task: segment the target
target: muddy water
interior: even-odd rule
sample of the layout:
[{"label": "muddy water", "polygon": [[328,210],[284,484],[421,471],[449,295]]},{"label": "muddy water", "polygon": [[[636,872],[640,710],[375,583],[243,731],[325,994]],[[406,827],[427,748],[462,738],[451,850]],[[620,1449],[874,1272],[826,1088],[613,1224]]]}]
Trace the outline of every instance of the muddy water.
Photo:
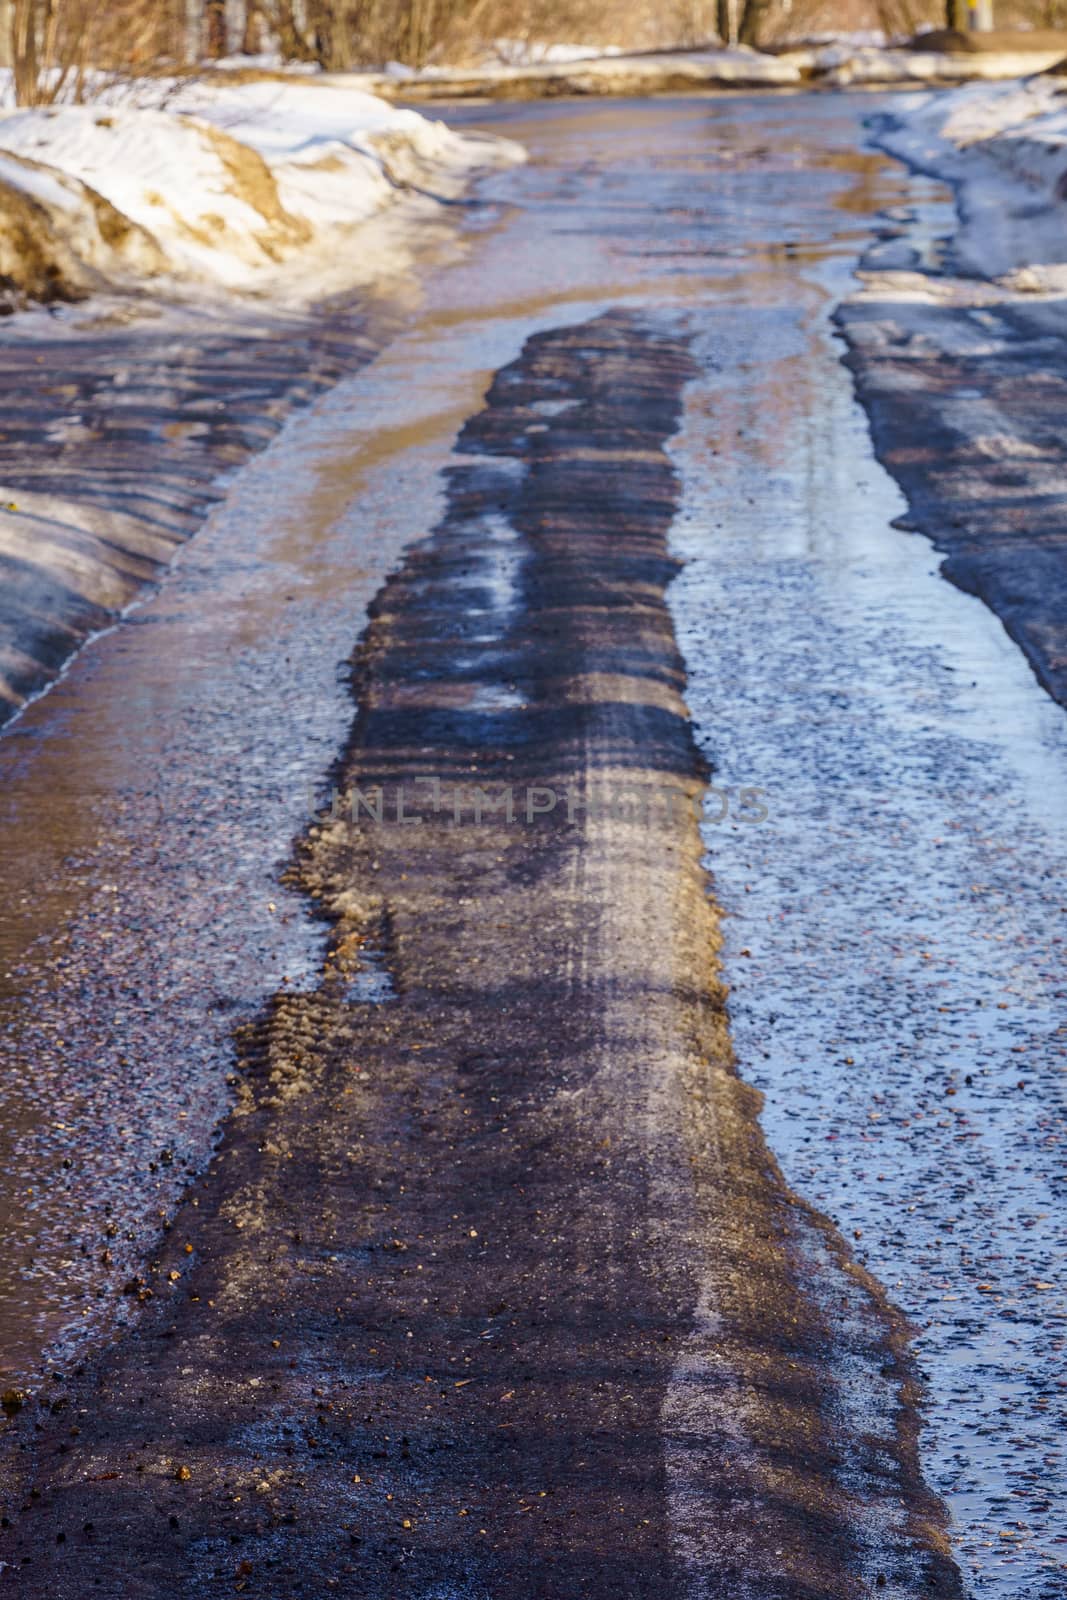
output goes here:
[{"label": "muddy water", "polygon": [[942,196],[857,148],[871,99],[737,99],[466,109],[454,116],[524,140],[531,166],[489,181],[456,260],[427,279],[421,306],[381,358],[287,430],[245,471],[151,602],[93,646],[0,743],[3,798],[2,1102],[5,1246],[0,1275],[4,1368],[29,1375],[123,1317],[123,1291],[228,1109],[232,1031],[280,989],[310,984],[321,958],[320,932],[278,877],[312,790],[321,799],[352,711],[343,670],[371,597],[406,545],[434,525],[456,430],[529,334],[627,303],[688,334],[704,365],[676,451],[686,497],[675,540],[689,565],[671,592],[701,738],[728,791],[706,818],[710,865],[729,920],[728,971],[741,1067],[767,1094],[766,1125],[791,1183],[832,1216],[921,1331],[919,1350],[930,1380],[926,1468],[956,1517],[959,1550],[975,1595],[1052,1595],[1053,1528],[1039,1491],[1056,1467],[1047,1385],[1055,1335],[1042,1334],[1058,1281],[1045,1187],[1053,1168],[1056,969],[1047,923],[1064,841],[1050,798],[1065,772],[1062,728],[989,615],[941,583],[926,547],[889,526],[902,504],[874,461],[826,320],[885,211],[917,206],[936,237]]}]

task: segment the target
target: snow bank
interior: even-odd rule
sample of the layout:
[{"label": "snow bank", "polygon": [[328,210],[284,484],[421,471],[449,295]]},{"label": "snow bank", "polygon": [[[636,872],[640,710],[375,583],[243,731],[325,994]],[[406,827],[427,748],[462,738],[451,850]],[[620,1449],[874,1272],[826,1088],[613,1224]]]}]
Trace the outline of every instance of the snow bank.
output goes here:
[{"label": "snow bank", "polygon": [[58,169],[104,196],[118,212],[148,231],[158,243],[171,271],[209,277],[232,287],[248,281],[256,268],[278,261],[287,249],[309,241],[310,229],[284,209],[270,171],[258,156],[212,127],[162,112],[67,106],[52,109],[15,112],[0,120],[0,148]]},{"label": "snow bank", "polygon": [[473,168],[506,164],[523,159],[521,148],[509,141],[456,132],[411,110],[399,109],[342,79],[324,78],[318,81],[287,83],[264,81],[232,86],[192,85],[170,103],[176,112],[191,115],[259,154],[271,169],[284,207],[315,227],[361,220],[387,202],[394,190],[406,186],[437,186],[454,193]]},{"label": "snow bank", "polygon": [[501,38],[495,41],[485,55],[484,65],[501,64],[512,66],[565,63],[602,57],[615,57],[625,53],[622,47],[614,45],[592,45],[553,43],[540,43],[534,40]]},{"label": "snow bank", "polygon": [[1062,50],[1014,52],[944,52],[870,46],[854,47],[832,44],[812,52],[810,73],[826,85],[840,88],[906,85],[938,85],[1011,79],[1051,67],[1062,58]]},{"label": "snow bank", "polygon": [[421,100],[484,97],[498,99],[533,99],[572,95],[635,95],[717,88],[774,88],[798,86],[804,79],[800,66],[785,57],[770,56],[741,46],[732,48],[638,54],[606,53],[575,56],[567,47],[557,47],[550,57],[520,65],[489,65],[467,69],[435,67],[416,74],[368,76],[358,80],[373,92]]},{"label": "snow bank", "polygon": [[912,166],[952,183],[957,191],[961,225],[953,246],[962,270],[998,281],[1013,289],[1061,291],[1067,287],[1067,79],[1045,76],[997,85],[974,85],[928,97],[902,97],[888,114],[875,120],[877,143]]},{"label": "snow bank", "polygon": [[624,95],[721,88],[772,89],[815,83],[831,87],[928,86],[1015,78],[1054,65],[1062,55],[1062,47],[1021,52],[922,50],[886,45],[883,34],[871,31],[837,32],[779,45],[769,54],[741,46],[637,52],[581,45],[521,46],[503,39],[477,65],[432,65],[417,72],[394,63],[380,73],[363,75],[359,80],[376,93],[425,101],[480,96],[496,99],[530,99],[566,95]]},{"label": "snow bank", "polygon": [[[118,276],[152,270],[232,289],[264,288],[286,263],[298,263],[310,288],[316,260],[331,257],[330,235],[364,221],[413,187],[452,195],[475,168],[522,159],[518,146],[462,135],[350,86],[305,80],[232,83],[222,78],[187,86],[146,84],[139,94],[167,104],[105,103],[11,111],[0,115],[0,150],[7,152],[1,167],[0,250],[10,233],[8,212],[31,207],[39,222],[38,255],[52,236],[52,253],[72,282],[87,283],[93,271]],[[12,243],[3,271],[29,295],[37,295],[38,273],[18,272],[18,247]],[[126,239],[119,254],[102,248],[90,225],[96,217],[98,229]]]},{"label": "snow bank", "polygon": [[0,154],[0,314],[10,313],[26,296],[44,303],[78,299],[109,281],[131,275],[151,276],[166,270],[164,254],[153,237],[97,193],[72,177],[17,153]]}]

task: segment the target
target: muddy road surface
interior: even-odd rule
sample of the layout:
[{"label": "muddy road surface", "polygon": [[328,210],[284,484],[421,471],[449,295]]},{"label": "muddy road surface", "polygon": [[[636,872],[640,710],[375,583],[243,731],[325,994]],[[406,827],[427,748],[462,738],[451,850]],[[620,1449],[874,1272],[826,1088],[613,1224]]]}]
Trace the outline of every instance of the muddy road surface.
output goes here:
[{"label": "muddy road surface", "polygon": [[4,1406],[0,1580],[24,1596],[305,1595],[853,1600],[870,1594],[1048,1600],[1063,1591],[1067,1545],[1055,1503],[1064,1311],[1056,1187],[1063,1160],[1057,1094],[1065,1047],[1062,951],[1064,720],[991,610],[943,581],[930,545],[902,529],[903,495],[878,464],[830,322],[860,256],[903,215],[920,252],[952,225],[945,194],[860,147],[870,99],[735,99],[457,110],[529,145],[530,167],[487,180],[458,247],[382,351],[245,466],[150,601],[95,644],[0,739],[4,800],[2,1032]]}]

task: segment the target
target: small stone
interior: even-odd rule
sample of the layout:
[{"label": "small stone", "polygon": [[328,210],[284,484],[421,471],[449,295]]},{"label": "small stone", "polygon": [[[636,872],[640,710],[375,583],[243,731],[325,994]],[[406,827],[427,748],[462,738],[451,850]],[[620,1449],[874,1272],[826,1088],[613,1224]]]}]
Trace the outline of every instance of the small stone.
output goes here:
[{"label": "small stone", "polygon": [[27,1403],[27,1395],[23,1390],[13,1387],[5,1390],[0,1396],[0,1405],[7,1416],[12,1417]]}]

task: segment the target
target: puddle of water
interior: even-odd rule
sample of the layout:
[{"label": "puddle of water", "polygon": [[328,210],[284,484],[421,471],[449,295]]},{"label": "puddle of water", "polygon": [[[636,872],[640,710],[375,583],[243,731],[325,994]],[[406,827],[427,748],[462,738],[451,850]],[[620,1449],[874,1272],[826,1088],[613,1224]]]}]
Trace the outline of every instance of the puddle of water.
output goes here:
[{"label": "puddle of water", "polygon": [[344,989],[344,1000],[351,1004],[384,1004],[398,998],[384,951],[365,947],[361,952],[358,970],[348,976]]}]

